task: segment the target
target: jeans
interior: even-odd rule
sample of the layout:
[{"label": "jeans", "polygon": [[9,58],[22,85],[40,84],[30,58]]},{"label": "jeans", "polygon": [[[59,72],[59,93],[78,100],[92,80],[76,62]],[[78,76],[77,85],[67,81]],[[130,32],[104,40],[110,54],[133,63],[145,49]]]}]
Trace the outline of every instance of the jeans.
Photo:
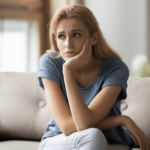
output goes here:
[{"label": "jeans", "polygon": [[[43,140],[39,145],[38,150],[109,150],[108,142],[107,141],[102,131],[96,128],[89,128],[84,130],[76,132],[75,132],[69,135],[70,136],[65,136],[63,133],[52,137],[49,137]],[[129,149],[128,145],[123,145],[125,147],[122,149],[119,150],[129,150]]]}]

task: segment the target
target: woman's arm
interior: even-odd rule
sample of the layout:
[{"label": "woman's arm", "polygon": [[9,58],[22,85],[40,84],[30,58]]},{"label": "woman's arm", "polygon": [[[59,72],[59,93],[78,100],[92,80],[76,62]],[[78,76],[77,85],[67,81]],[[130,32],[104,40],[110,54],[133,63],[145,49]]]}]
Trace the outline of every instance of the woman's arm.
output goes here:
[{"label": "woman's arm", "polygon": [[[66,91],[70,108],[71,112],[71,119],[73,118],[75,125],[77,129],[77,131],[80,131],[86,128],[89,123],[89,119],[90,119],[90,121],[93,116],[92,117],[92,113],[87,106],[84,101],[79,91],[76,80],[75,79],[72,71],[67,69],[65,64],[64,66],[63,64],[63,70],[64,80],[66,88]],[[66,126],[68,126],[67,124]]]},{"label": "woman's arm", "polygon": [[[93,128],[97,128],[101,130],[108,129],[119,126],[120,125],[124,125],[125,121],[126,123],[126,118],[128,117],[124,116],[112,116],[110,117],[106,117],[96,126]],[[75,132],[77,132],[76,126],[72,117],[71,118],[69,122],[67,127],[66,128],[67,136]]]},{"label": "woman's arm", "polygon": [[137,124],[129,117],[126,118],[128,119],[124,122],[124,126],[128,133],[135,139],[135,143],[140,146],[140,149],[143,150],[150,150],[150,143],[144,132],[140,129],[141,128],[137,126],[139,125],[135,125]]},{"label": "woman's arm", "polygon": [[119,126],[120,125],[124,125],[125,119],[126,121],[126,116],[109,116],[111,117],[106,117],[95,127],[101,130],[109,129],[115,127]]},{"label": "woman's arm", "polygon": [[63,65],[64,82],[65,82],[67,97],[68,95],[68,100],[70,107],[71,112],[73,120],[74,120],[77,130],[78,131],[84,130],[91,127],[95,126],[100,122],[102,121],[109,111],[113,105],[116,100],[117,96],[119,93],[121,89],[115,86],[114,87],[110,86],[109,86],[105,88],[100,92],[97,95],[92,101],[88,107],[87,106],[84,101],[80,93],[75,79],[72,70],[67,69],[67,66]]}]

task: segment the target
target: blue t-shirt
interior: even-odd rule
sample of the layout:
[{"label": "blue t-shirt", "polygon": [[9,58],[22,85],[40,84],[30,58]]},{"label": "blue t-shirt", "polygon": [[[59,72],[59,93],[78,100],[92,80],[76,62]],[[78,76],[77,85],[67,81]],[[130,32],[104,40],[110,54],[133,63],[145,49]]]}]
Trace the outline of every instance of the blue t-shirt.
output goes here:
[{"label": "blue t-shirt", "polygon": [[[111,109],[108,113],[107,116],[119,116],[121,115],[120,106],[120,101],[124,99],[126,99],[127,95],[126,90],[127,86],[127,81],[129,77],[129,70],[126,64],[121,60],[117,58],[102,58],[102,63],[101,70],[97,78],[88,86],[84,88],[82,88],[78,86],[78,88],[83,99],[87,106],[88,105],[89,105],[92,100],[104,87],[112,85],[118,85],[122,87],[123,88],[116,100],[116,101]],[[48,52],[47,52],[40,57],[38,64],[38,79],[40,87],[44,90],[44,87],[42,82],[41,77],[47,78],[56,82],[60,85],[61,89],[69,107],[69,104],[66,92],[64,80],[62,67],[65,61],[64,61],[62,57],[61,57],[57,59],[52,58]],[[116,144],[116,143],[120,144],[129,145],[130,149],[135,146],[135,143],[131,137],[122,125],[116,127],[108,129],[102,130],[102,131],[106,138],[109,144]],[[58,126],[53,118],[51,118],[51,119],[48,123],[45,129],[45,132],[41,140],[42,142],[45,138],[55,136],[62,133]],[[54,54],[58,53],[57,51],[52,54]]]}]

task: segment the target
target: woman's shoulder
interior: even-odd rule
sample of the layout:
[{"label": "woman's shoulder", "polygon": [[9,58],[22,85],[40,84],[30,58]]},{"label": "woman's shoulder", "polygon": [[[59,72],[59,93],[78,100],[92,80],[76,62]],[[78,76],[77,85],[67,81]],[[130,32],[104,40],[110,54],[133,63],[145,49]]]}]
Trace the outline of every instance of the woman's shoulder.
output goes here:
[{"label": "woman's shoulder", "polygon": [[111,72],[115,72],[117,75],[117,73],[121,73],[121,72],[127,75],[130,73],[128,72],[130,72],[128,67],[126,63],[122,60],[118,58],[109,58],[105,59],[105,71],[110,73]]},{"label": "woman's shoulder", "polygon": [[106,65],[111,67],[115,66],[113,67],[124,67],[122,66],[127,67],[126,63],[122,60],[118,58],[105,58]]},{"label": "woman's shoulder", "polygon": [[[46,51],[46,53],[45,53],[39,58],[39,62],[42,63],[50,64],[61,65],[63,63],[62,58],[54,58],[50,55],[50,51]],[[57,52],[53,51],[52,50],[52,55],[55,57],[57,54]]]},{"label": "woman's shoulder", "polygon": [[113,57],[111,58],[105,58],[105,60],[109,63],[113,63],[124,62],[122,60],[118,58]]},{"label": "woman's shoulder", "polygon": [[51,56],[49,51],[47,51],[42,55],[40,56],[39,60],[48,60],[46,61],[50,60],[48,61],[54,61],[56,59]]},{"label": "woman's shoulder", "polygon": [[123,78],[123,76],[128,77],[130,73],[129,69],[125,62],[122,60],[118,58],[109,58],[105,59],[105,70],[107,73],[108,74],[112,74],[110,75],[115,77],[118,76],[119,78],[120,74]]}]

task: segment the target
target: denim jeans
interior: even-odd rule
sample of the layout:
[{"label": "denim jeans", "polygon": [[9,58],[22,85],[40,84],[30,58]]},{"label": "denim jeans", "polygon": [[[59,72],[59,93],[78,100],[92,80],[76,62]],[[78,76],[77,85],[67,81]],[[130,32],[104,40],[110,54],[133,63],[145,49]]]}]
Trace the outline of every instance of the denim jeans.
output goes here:
[{"label": "denim jeans", "polygon": [[[65,136],[63,133],[55,136],[44,139],[39,145],[38,150],[109,150],[108,142],[107,141],[102,131],[96,128],[90,128],[81,131],[75,132],[69,135],[70,136]],[[119,149],[122,150],[129,150],[129,149],[128,145],[122,145],[124,146],[123,149]]]}]

